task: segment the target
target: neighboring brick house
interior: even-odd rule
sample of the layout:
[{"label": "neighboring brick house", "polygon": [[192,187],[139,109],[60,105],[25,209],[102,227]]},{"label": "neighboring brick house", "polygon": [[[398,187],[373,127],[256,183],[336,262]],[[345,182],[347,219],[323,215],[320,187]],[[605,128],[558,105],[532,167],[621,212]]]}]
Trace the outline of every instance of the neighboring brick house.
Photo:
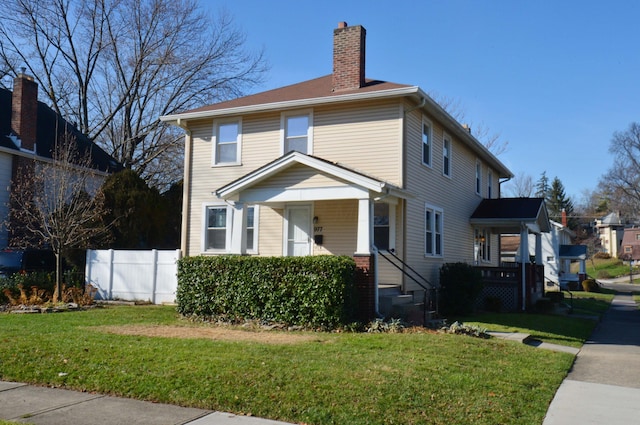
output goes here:
[{"label": "neighboring brick house", "polygon": [[[0,192],[0,224],[7,219],[9,211],[9,200],[13,177],[20,166],[34,161],[51,162],[56,141],[69,134],[77,142],[79,152],[90,152],[96,179],[100,180],[121,167],[114,159],[46,105],[38,100],[38,85],[31,77],[23,73],[14,79],[13,91],[0,88],[0,186],[8,189]],[[7,246],[9,238],[7,229],[2,225],[0,232],[0,248]]]},{"label": "neighboring brick house", "polygon": [[[372,275],[377,309],[382,308],[382,291],[388,285],[398,285],[403,294],[419,294],[424,288],[403,273],[410,267],[436,286],[442,264],[455,261],[496,267],[499,262],[499,224],[470,223],[470,218],[482,200],[500,197],[500,180],[512,177],[511,171],[419,87],[365,78],[365,28],[341,23],[334,31],[333,73],[320,78],[160,118],[186,130],[182,250],[185,255],[243,254],[264,256],[301,255],[350,255]],[[399,269],[386,260],[394,261],[393,254],[400,260]],[[520,233],[523,223],[509,222]]]},{"label": "neighboring brick house", "polygon": [[632,261],[634,264],[640,261],[640,228],[635,227],[624,229],[624,234],[622,239],[621,248],[619,253],[618,258],[622,259],[626,261]]}]

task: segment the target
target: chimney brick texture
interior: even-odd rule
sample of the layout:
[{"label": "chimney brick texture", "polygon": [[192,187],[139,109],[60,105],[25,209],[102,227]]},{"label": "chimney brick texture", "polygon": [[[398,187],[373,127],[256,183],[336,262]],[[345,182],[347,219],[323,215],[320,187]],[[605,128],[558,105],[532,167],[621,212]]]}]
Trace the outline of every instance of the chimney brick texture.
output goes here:
[{"label": "chimney brick texture", "polygon": [[14,80],[12,99],[11,126],[12,130],[21,140],[21,148],[33,151],[35,147],[36,140],[37,120],[37,99],[38,85],[32,78],[20,73]]},{"label": "chimney brick texture", "polygon": [[334,29],[333,60],[333,91],[348,90],[357,89],[364,86],[365,82],[365,46],[366,30],[361,26],[348,26],[344,23],[340,23],[338,28]]}]

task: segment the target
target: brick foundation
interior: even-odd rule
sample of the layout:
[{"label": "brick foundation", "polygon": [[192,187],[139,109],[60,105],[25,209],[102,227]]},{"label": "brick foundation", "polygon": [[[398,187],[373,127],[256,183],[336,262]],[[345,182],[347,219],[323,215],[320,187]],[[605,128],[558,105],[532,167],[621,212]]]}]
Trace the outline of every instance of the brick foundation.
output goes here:
[{"label": "brick foundation", "polygon": [[375,278],[374,259],[372,255],[354,255],[354,260],[356,264],[356,272],[355,283],[358,302],[358,320],[365,322],[369,322],[375,318]]}]

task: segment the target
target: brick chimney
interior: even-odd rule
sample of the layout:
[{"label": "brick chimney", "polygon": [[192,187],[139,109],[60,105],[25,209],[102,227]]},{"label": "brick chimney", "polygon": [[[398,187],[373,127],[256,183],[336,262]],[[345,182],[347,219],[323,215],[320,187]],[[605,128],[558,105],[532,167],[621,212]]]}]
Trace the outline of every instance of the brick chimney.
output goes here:
[{"label": "brick chimney", "polygon": [[339,22],[338,28],[334,29],[333,56],[333,91],[350,90],[357,89],[364,86],[365,82],[365,45],[366,31],[361,25],[348,27],[346,22]]},{"label": "brick chimney", "polygon": [[12,100],[11,123],[12,132],[17,135],[21,142],[21,148],[32,151],[35,149],[37,124],[37,98],[38,86],[32,77],[24,74],[24,69],[14,80]]},{"label": "brick chimney", "polygon": [[561,224],[565,227],[567,227],[568,223],[567,214],[565,209],[563,208],[561,212]]}]

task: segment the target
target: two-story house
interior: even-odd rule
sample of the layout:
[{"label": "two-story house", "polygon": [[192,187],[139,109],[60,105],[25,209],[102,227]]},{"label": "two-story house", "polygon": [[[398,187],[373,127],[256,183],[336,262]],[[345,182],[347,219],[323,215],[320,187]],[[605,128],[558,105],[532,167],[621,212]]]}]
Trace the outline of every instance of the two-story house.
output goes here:
[{"label": "two-story house", "polygon": [[[365,78],[365,29],[361,26],[348,26],[343,21],[333,33],[333,73],[319,78],[160,118],[185,130],[185,164],[182,250],[184,255],[244,254],[266,256],[321,255],[350,255],[372,280],[374,309],[379,310],[380,291],[386,284],[399,285],[405,295],[425,290],[422,285],[402,272],[413,269],[430,283],[424,286],[437,286],[440,266],[447,262],[465,262],[490,266],[499,264],[499,238],[492,228],[497,224],[483,216],[471,225],[470,218],[482,200],[499,198],[501,180],[512,176],[511,171],[419,87]],[[515,232],[523,228],[518,221]]]},{"label": "two-story house", "polygon": [[636,265],[640,259],[640,228],[636,227],[631,227],[626,229],[625,227],[622,241],[620,250],[617,257],[626,261],[630,261],[632,265]]},{"label": "two-story house", "polygon": [[602,252],[607,253],[613,258],[619,257],[619,249],[622,243],[625,225],[622,220],[619,213],[615,212],[612,212],[601,218],[595,220],[595,225]]},{"label": "two-story house", "polygon": [[[54,155],[56,143],[65,138],[71,138],[76,142],[78,153],[90,153],[94,178],[97,186],[111,173],[122,168],[120,164],[71,124],[45,104],[38,101],[38,86],[34,79],[23,72],[13,80],[13,91],[0,88],[0,187],[7,189],[0,191],[0,225],[6,221],[9,214],[9,206],[10,192],[14,189],[12,181],[21,165],[34,162],[44,164],[51,163]],[[0,226],[0,248],[7,247],[10,238],[6,226]]]}]

